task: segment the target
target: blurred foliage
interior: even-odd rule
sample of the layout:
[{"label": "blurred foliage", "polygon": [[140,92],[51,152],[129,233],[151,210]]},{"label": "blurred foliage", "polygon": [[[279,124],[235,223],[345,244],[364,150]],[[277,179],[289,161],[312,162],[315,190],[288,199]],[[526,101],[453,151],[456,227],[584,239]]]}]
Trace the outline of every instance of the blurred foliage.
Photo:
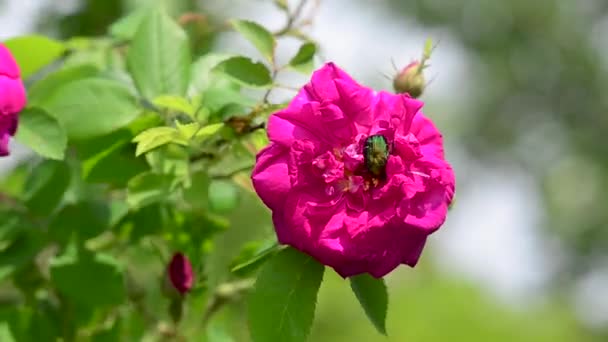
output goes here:
[{"label": "blurred foliage", "polygon": [[602,93],[608,85],[605,54],[606,47],[601,39],[605,32],[605,23],[608,7],[604,1],[515,0],[509,1],[461,0],[443,2],[422,0],[402,1],[390,1],[393,8],[423,25],[444,28],[466,48],[470,74],[463,81],[463,87],[471,99],[465,105],[466,114],[454,115],[467,122],[462,125],[461,140],[478,159],[491,163],[498,162],[517,164],[537,179],[544,194],[547,217],[546,229],[559,238],[568,256],[562,260],[561,279],[554,284],[567,286],[594,267],[603,264],[608,256],[608,211],[603,209],[608,198],[604,189],[608,187],[608,144],[603,142],[608,125],[608,99]]},{"label": "blurred foliage", "polygon": [[[247,341],[246,309],[238,283],[256,271],[234,272],[235,262],[255,265],[272,233],[270,215],[248,188],[247,175],[255,153],[265,142],[256,129],[269,109],[278,104],[261,103],[242,88],[270,86],[268,63],[212,52],[216,36],[226,29],[223,19],[200,14],[201,4],[193,0],[169,1],[169,12],[174,20],[155,19],[146,23],[154,29],[162,22],[165,46],[149,57],[150,47],[145,42],[133,49],[125,47],[142,32],[136,10],[152,0],[83,0],[67,12],[50,5],[39,27],[64,41],[59,49],[45,49],[51,58],[32,70],[30,102],[35,106],[25,114],[26,134],[18,140],[34,147],[41,138],[32,133],[43,128],[58,138],[45,148],[33,148],[40,156],[57,160],[29,159],[0,180],[0,322],[0,340],[45,341],[61,336],[64,340],[126,341],[175,339],[221,341]],[[433,1],[429,0],[392,1],[388,5],[424,25],[444,27],[467,48],[472,66],[470,77],[462,82],[475,97],[468,103],[462,142],[481,160],[503,159],[520,164],[544,185],[549,220],[547,229],[559,236],[573,257],[563,267],[567,276],[580,275],[606,256],[608,211],[602,210],[608,178],[608,149],[601,139],[608,122],[602,88],[608,83],[594,34],[608,12],[608,6],[598,1],[570,2],[554,0],[493,2],[480,0]],[[430,262],[413,271],[402,269],[387,279],[390,301],[387,322],[388,339],[381,337],[367,321],[346,281],[326,271],[310,341],[458,341],[601,341],[585,332],[561,302],[520,312],[506,307],[475,286],[437,273]],[[167,299],[160,293],[165,264],[172,250],[183,250],[193,261],[198,280],[178,329],[170,323]],[[92,120],[83,126],[73,120],[75,107],[84,100],[110,106],[112,119],[105,122]],[[317,44],[305,41],[289,65],[297,71],[310,72]],[[235,27],[270,59],[268,39],[263,32],[250,36],[251,25],[244,23]],[[189,68],[174,74],[155,74],[153,69],[171,66]],[[76,103],[65,100],[59,85],[70,87],[62,92],[79,94]],[[57,58],[61,66],[51,70],[37,70]],[[217,296],[226,284],[232,285],[229,297]],[[87,109],[95,118],[100,116],[93,105]],[[213,319],[205,322],[212,307]],[[200,331],[208,323],[205,335]]]}]

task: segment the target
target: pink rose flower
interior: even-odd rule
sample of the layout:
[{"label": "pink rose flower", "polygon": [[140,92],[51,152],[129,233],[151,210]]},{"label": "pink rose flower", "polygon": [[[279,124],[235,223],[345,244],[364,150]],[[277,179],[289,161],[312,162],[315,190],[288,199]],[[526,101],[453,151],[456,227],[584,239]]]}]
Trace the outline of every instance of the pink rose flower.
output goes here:
[{"label": "pink rose flower", "polygon": [[194,279],[194,275],[191,263],[189,259],[185,255],[181,253],[175,253],[172,258],[168,266],[167,272],[171,285],[182,295],[190,291],[193,285]]},{"label": "pink rose flower", "polygon": [[252,177],[254,187],[263,201],[272,211],[272,216],[279,242],[290,245],[312,256],[322,263],[332,267],[344,278],[366,272],[376,277],[382,277],[401,264],[415,266],[423,249],[428,235],[437,230],[445,221],[448,207],[454,195],[455,179],[451,166],[445,161],[441,134],[429,119],[420,112],[423,103],[406,94],[396,95],[384,91],[376,92],[360,85],[334,64],[329,63],[313,74],[311,81],[302,88],[286,109],[274,113],[269,119],[268,132],[270,144],[258,154]]},{"label": "pink rose flower", "polygon": [[18,123],[18,113],[26,106],[26,98],[25,89],[20,78],[20,72],[16,62],[6,47],[0,44],[0,156],[5,156],[9,155],[9,148],[8,146],[10,137],[14,136],[16,132]]}]

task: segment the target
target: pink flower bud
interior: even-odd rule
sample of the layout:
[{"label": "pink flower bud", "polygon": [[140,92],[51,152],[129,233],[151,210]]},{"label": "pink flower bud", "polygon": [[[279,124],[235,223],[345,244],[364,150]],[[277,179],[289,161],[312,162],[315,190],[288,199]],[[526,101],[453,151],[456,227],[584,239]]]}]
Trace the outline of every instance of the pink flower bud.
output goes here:
[{"label": "pink flower bud", "polygon": [[421,96],[424,90],[426,83],[423,73],[423,65],[418,61],[413,61],[404,68],[401,72],[397,74],[393,81],[394,90],[398,93],[407,93],[414,98],[417,98]]},{"label": "pink flower bud", "polygon": [[178,252],[174,254],[168,266],[167,272],[171,285],[182,295],[190,291],[193,285],[194,281],[194,275],[191,263],[187,257],[183,254]]}]

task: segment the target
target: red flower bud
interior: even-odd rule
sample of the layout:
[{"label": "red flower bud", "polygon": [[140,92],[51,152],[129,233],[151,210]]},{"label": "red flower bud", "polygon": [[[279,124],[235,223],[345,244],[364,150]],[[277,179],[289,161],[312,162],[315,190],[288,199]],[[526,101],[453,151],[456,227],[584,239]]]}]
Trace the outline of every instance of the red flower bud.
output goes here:
[{"label": "red flower bud", "polygon": [[404,68],[401,72],[397,74],[393,81],[394,90],[398,93],[407,93],[414,98],[421,96],[425,87],[426,83],[423,73],[424,65],[417,61],[413,61]]},{"label": "red flower bud", "polygon": [[182,295],[190,291],[193,285],[194,281],[194,275],[191,263],[189,259],[183,254],[178,252],[174,254],[168,266],[167,272],[170,282],[175,289]]}]

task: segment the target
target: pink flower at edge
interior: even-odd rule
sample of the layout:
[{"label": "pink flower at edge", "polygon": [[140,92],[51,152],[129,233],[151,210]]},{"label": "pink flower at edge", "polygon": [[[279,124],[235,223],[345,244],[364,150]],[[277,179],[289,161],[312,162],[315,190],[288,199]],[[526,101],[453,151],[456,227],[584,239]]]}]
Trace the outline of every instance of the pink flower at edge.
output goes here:
[{"label": "pink flower at edge", "polygon": [[167,268],[167,272],[171,285],[182,295],[190,291],[193,285],[194,281],[194,274],[192,266],[190,260],[184,254],[180,253],[175,253],[172,258]]},{"label": "pink flower at edge", "polygon": [[[416,265],[428,236],[439,228],[445,221],[448,207],[454,195],[455,179],[452,168],[445,160],[441,133],[421,111],[423,103],[405,94],[397,95],[382,91],[376,92],[360,85],[347,74],[332,63],[328,63],[313,74],[311,81],[302,88],[287,108],[271,115],[268,126],[269,145],[259,153],[252,177],[254,187],[264,203],[272,210],[272,216],[279,242],[289,245],[310,255],[320,262],[333,268],[344,277],[365,273],[381,278],[401,264]],[[366,163],[368,137],[380,135],[388,148],[382,173],[373,173]]]},{"label": "pink flower at edge", "polygon": [[26,106],[26,95],[24,86],[20,77],[19,67],[8,49],[0,43],[0,157],[9,155],[9,139],[16,134],[18,123],[18,113]]}]

